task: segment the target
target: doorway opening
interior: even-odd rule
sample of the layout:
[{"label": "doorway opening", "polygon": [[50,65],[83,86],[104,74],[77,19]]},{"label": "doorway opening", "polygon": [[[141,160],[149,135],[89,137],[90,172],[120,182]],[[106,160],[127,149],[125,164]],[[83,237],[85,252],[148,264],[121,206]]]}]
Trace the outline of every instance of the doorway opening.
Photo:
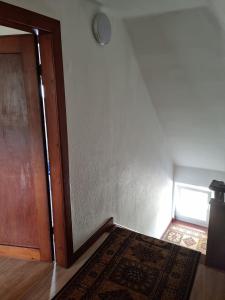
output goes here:
[{"label": "doorway opening", "polygon": [[48,136],[47,122],[46,113],[45,92],[45,87],[43,81],[42,71],[41,52],[41,47],[39,39],[39,31],[38,29],[34,29],[36,52],[37,70],[38,80],[40,99],[41,109],[43,134],[44,140],[45,159],[46,163],[47,184],[48,188],[49,210],[50,230],[50,234],[52,249],[52,257],[54,262],[56,256],[55,247],[54,226],[53,208],[52,195],[51,171],[50,161],[49,157]]},{"label": "doorway opening", "polygon": [[48,261],[54,260],[54,242],[52,233],[51,210],[51,180],[49,170],[48,142],[42,79],[40,71],[40,62],[38,58],[38,37],[35,33],[28,33],[1,26],[0,31],[0,88],[1,94],[0,98],[1,132],[0,140],[1,152],[0,163],[1,167],[0,180],[0,208],[2,216],[0,222],[0,244],[1,254],[6,256],[8,252],[17,258],[23,258]]},{"label": "doorway opening", "polygon": [[[51,175],[51,180],[48,180],[48,186],[50,202],[42,200],[42,203],[45,209],[41,209],[41,201],[37,201],[39,216],[42,220],[43,228],[36,227],[40,235],[45,234],[45,238],[42,237],[38,239],[42,244],[42,248],[46,255],[41,255],[40,259],[46,261],[52,260],[52,253],[45,250],[51,248],[51,243],[49,233],[52,229],[54,224],[55,259],[58,264],[65,267],[69,267],[73,261],[73,249],[72,228],[70,199],[69,176],[68,145],[66,114],[64,84],[62,56],[62,51],[60,27],[60,22],[54,19],[2,2],[0,2],[0,25],[5,26],[14,30],[20,30],[25,32],[23,39],[29,39],[27,32],[31,37],[34,32],[38,30],[38,36],[36,35],[39,45],[36,53],[41,61],[40,73],[38,79],[40,82],[39,94],[44,100],[46,109],[41,111],[47,123],[42,124],[47,135],[44,139],[48,138],[47,149],[48,150],[45,154],[45,161],[47,165],[48,172],[47,176]],[[25,86],[30,93],[30,81],[27,77],[27,84]],[[44,247],[44,242],[49,243],[50,247]],[[30,121],[34,116],[39,114],[31,113]],[[31,139],[34,146],[36,142],[36,138]],[[33,109],[33,105],[28,105],[28,109]],[[34,173],[40,169],[36,166]],[[44,228],[48,228],[48,230],[42,230]],[[29,74],[25,71],[25,75]],[[18,46],[21,43],[17,42]],[[47,236],[46,231],[49,231]],[[35,237],[35,234],[30,235]],[[34,242],[34,246],[37,247]]]}]

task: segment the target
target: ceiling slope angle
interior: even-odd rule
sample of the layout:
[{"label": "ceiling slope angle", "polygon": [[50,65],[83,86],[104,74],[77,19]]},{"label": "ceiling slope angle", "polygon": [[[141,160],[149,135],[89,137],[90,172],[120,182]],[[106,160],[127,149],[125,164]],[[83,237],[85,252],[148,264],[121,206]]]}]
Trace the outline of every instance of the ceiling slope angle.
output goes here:
[{"label": "ceiling slope angle", "polygon": [[92,0],[96,3],[102,6],[102,10],[109,13],[111,15],[122,18],[126,18],[143,16],[150,15],[162,14],[163,13],[188,9],[205,6],[207,0],[149,0]]},{"label": "ceiling slope angle", "polygon": [[221,171],[225,171],[225,83],[225,35],[218,18],[214,14],[211,8],[207,6],[172,12],[158,15],[126,19],[126,25],[131,38],[138,62],[151,98],[168,141],[174,161],[177,165]]}]

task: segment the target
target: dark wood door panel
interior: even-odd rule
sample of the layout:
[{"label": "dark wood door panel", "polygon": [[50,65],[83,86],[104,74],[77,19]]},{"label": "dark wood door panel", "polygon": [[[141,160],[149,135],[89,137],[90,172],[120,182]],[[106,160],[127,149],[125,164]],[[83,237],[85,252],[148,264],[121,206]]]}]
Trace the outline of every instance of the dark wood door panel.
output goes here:
[{"label": "dark wood door panel", "polygon": [[[55,246],[56,258],[57,263],[65,267],[69,267],[73,261],[73,247],[72,228],[69,179],[68,139],[67,134],[67,123],[63,72],[62,49],[60,23],[59,21],[37,13],[0,1],[0,24],[6,26],[32,33],[34,28],[39,30],[40,37],[41,53],[43,76],[43,80],[45,85],[46,99],[46,111],[49,136],[49,154],[51,165],[52,191],[53,207]],[[41,259],[48,259],[48,255],[41,253]]]},{"label": "dark wood door panel", "polygon": [[22,59],[20,54],[0,54],[0,128],[1,133],[0,138],[0,210],[1,214],[0,223],[0,244],[23,246],[38,248],[39,244],[37,226],[37,218],[34,189],[31,150],[30,146],[28,112],[23,74],[23,68]]},{"label": "dark wood door panel", "polygon": [[36,68],[35,47],[33,35],[24,35],[20,36],[0,37],[0,244],[4,245],[40,249],[41,256],[44,260],[48,260],[51,256],[50,232],[49,227],[48,197],[43,138],[40,103]]}]

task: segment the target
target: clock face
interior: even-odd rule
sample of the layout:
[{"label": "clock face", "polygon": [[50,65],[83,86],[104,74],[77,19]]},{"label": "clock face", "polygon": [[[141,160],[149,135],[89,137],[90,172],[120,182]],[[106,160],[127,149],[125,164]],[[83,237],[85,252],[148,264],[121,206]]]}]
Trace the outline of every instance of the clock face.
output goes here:
[{"label": "clock face", "polygon": [[111,39],[111,33],[112,35],[111,28],[111,24],[109,19],[106,15],[102,13],[99,13],[95,15],[93,22],[93,31],[96,41],[101,45],[105,45],[109,43]]}]

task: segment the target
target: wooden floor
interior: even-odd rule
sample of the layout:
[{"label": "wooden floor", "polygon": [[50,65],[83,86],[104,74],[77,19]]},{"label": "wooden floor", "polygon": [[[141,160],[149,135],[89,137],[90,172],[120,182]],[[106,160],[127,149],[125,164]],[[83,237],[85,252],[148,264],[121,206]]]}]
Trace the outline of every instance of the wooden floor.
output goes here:
[{"label": "wooden floor", "polygon": [[53,264],[31,261],[16,260],[10,258],[0,257],[0,300],[47,300],[51,299],[55,296],[77,271],[102,243],[108,235],[108,233],[102,236],[70,269],[65,269]]},{"label": "wooden floor", "polygon": [[225,273],[214,269],[208,268],[204,265],[205,264],[200,263],[198,269],[195,280],[191,295],[190,300],[224,300],[225,298]]},{"label": "wooden floor", "polygon": [[[20,260],[11,259],[2,257],[0,260],[0,300],[48,300],[52,298],[68,281],[85,262],[105,239],[108,234],[104,234],[92,248],[69,269],[64,269],[54,264],[35,262],[28,262]],[[225,273],[212,269],[208,268],[201,262],[198,268],[190,300],[225,300]]]}]

